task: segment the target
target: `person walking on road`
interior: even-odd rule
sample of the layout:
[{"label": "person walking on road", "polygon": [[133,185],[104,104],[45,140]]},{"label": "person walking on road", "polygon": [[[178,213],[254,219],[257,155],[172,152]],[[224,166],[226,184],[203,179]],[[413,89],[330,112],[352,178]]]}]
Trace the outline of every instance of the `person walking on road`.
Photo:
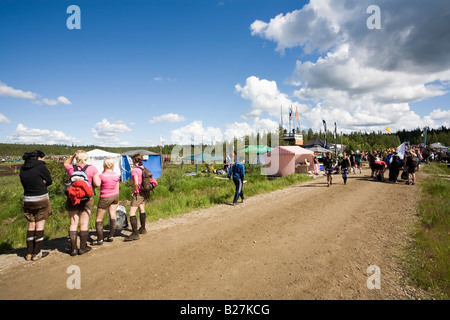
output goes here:
[{"label": "person walking on road", "polygon": [[242,203],[244,200],[243,190],[243,186],[245,175],[245,158],[243,157],[238,157],[238,162],[234,163],[231,169],[228,173],[228,179],[232,178],[235,185],[235,195],[233,201],[233,205],[236,205],[240,196]]},{"label": "person walking on road", "polygon": [[335,165],[336,165],[334,160],[333,160],[331,156],[331,152],[327,152],[326,156],[323,160],[323,164],[325,173],[327,177],[327,186],[328,188],[331,184],[332,186],[332,178],[334,171]]}]

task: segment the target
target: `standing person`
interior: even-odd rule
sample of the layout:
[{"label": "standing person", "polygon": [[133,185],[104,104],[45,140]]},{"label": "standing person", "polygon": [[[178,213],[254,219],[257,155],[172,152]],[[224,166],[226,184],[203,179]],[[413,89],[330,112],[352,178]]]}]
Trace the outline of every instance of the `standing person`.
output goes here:
[{"label": "standing person", "polygon": [[320,170],[319,171],[320,166],[319,161],[317,155],[314,155],[313,161],[314,167],[314,174],[318,175]]},{"label": "standing person", "polygon": [[356,173],[355,158],[355,154],[353,150],[351,150],[349,157],[351,165],[351,173],[352,171],[355,175]]},{"label": "standing person", "polygon": [[25,258],[28,261],[36,261],[48,255],[48,252],[42,252],[42,248],[44,237],[45,221],[52,213],[47,187],[52,184],[52,180],[51,175],[44,161],[45,154],[42,151],[36,150],[24,154],[23,157],[25,162],[20,169],[20,178],[24,191],[24,200],[23,207],[24,215],[28,222],[26,238],[27,254]]},{"label": "standing person", "polygon": [[99,176],[101,182],[100,187],[100,198],[98,204],[97,210],[96,225],[97,239],[94,244],[99,245],[103,245],[103,220],[106,210],[109,210],[110,229],[109,234],[106,239],[107,242],[113,242],[117,221],[116,216],[116,212],[119,202],[119,186],[120,176],[114,172],[114,163],[112,159],[106,158],[103,164],[104,171]]},{"label": "standing person", "polygon": [[359,170],[360,175],[362,173],[362,169],[361,165],[362,161],[362,155],[360,151],[358,150],[357,150],[355,155],[355,159],[356,169],[354,170]]},{"label": "standing person", "polygon": [[344,185],[346,185],[348,176],[348,172],[351,165],[351,164],[350,160],[345,151],[344,150],[343,156],[340,162],[340,166],[342,177],[344,181]]},{"label": "standing person", "polygon": [[[132,227],[132,234],[124,239],[127,241],[139,240],[139,234],[144,234],[147,232],[145,227],[146,219],[145,207],[147,200],[147,198],[143,192],[142,193],[140,187],[142,183],[143,168],[143,156],[140,154],[135,154],[132,159],[134,167],[132,170],[132,181],[133,189],[132,196],[131,205],[129,213],[130,219],[130,223]],[[141,226],[138,231],[138,225],[137,220],[136,213],[139,208],[140,217],[140,222]]]},{"label": "standing person", "polygon": [[407,171],[408,175],[408,180],[406,183],[406,184],[413,185],[415,184],[415,174],[417,163],[417,161],[413,155],[410,151],[406,151],[406,155],[404,161],[404,165]]},{"label": "standing person", "polygon": [[389,170],[389,181],[396,183],[397,183],[398,177],[400,171],[401,165],[401,161],[396,150],[394,152],[391,158],[390,157]]},{"label": "standing person", "polygon": [[233,201],[233,205],[236,205],[239,198],[240,197],[242,203],[244,200],[243,189],[243,185],[245,174],[245,158],[241,156],[240,155],[238,162],[234,163],[231,169],[228,173],[228,179],[232,178],[236,188],[235,191],[235,195]]},{"label": "standing person", "polygon": [[327,186],[328,188],[331,184],[332,186],[332,176],[334,172],[335,162],[332,158],[331,156],[331,152],[327,152],[326,156],[323,160],[323,164],[325,173],[327,177]]},{"label": "standing person", "polygon": [[[94,199],[91,195],[87,200],[81,200],[78,204],[74,204],[68,199],[66,203],[66,208],[68,212],[70,220],[69,235],[71,246],[70,256],[81,255],[90,251],[91,247],[87,245],[87,241],[89,234],[88,228],[89,218],[91,212],[94,204]],[[97,169],[91,165],[87,165],[88,155],[86,151],[78,150],[70,157],[64,161],[64,166],[70,177],[74,172],[74,171],[84,169],[88,179],[89,186],[92,186],[92,189],[99,187],[101,183]],[[80,248],[78,248],[77,241],[77,236],[78,224],[80,227]],[[75,165],[72,164],[75,159]]]}]

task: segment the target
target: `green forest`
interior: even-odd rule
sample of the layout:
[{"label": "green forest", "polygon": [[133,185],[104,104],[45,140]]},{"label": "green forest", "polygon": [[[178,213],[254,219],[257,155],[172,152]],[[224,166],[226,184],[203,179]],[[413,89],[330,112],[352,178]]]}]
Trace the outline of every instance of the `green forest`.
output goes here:
[{"label": "green forest", "polygon": [[[367,151],[398,147],[403,142],[407,141],[412,145],[418,145],[424,143],[423,129],[417,128],[418,129],[408,131],[404,130],[393,133],[383,132],[352,132],[348,134],[337,134],[336,143],[345,145],[345,151],[356,150]],[[16,144],[0,143],[0,157],[11,157],[15,158],[20,157],[26,152],[37,149],[42,151],[49,156],[58,156],[71,155],[77,150],[82,149],[88,151],[96,148],[115,153],[122,153],[132,150],[143,149],[158,153],[165,155],[170,155],[175,145],[153,146],[129,147],[107,147],[91,145],[80,146],[76,145],[21,144]],[[443,126],[437,129],[428,129],[426,144],[438,142],[445,146],[450,146],[450,134],[449,129]],[[315,132],[310,129],[308,131],[302,130],[303,140],[305,144],[317,138],[325,141],[325,135],[323,131]],[[245,145],[247,146],[252,141],[266,142],[271,147],[271,133],[253,136],[245,136]],[[326,139],[329,145],[334,143],[333,133],[328,130]],[[281,139],[282,129],[280,125],[279,132],[279,145],[287,145],[287,142]],[[235,149],[237,150],[237,139],[234,140]]]}]

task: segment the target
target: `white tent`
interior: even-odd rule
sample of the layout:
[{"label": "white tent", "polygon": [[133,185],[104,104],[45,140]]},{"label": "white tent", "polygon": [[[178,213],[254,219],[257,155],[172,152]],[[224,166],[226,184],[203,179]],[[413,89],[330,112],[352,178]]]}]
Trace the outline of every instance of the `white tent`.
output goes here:
[{"label": "white tent", "polygon": [[116,172],[120,177],[121,175],[121,164],[122,158],[121,154],[108,152],[103,150],[98,149],[94,149],[92,150],[87,152],[88,154],[88,158],[87,163],[96,167],[100,175],[103,171],[103,165],[104,159],[109,158],[113,159],[114,165],[114,172]]}]

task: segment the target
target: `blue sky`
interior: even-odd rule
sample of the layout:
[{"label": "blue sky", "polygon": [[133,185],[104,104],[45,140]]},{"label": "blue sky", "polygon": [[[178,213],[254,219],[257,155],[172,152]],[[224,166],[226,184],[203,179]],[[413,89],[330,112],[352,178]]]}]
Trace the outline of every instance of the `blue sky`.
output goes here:
[{"label": "blue sky", "polygon": [[[450,124],[449,97],[450,61],[448,48],[450,29],[444,18],[448,13],[448,1],[368,1],[344,0],[338,4],[334,1],[247,0],[83,1],[8,1],[0,0],[0,141],[12,143],[50,143],[115,146],[143,146],[160,144],[161,137],[165,143],[184,143],[203,136],[203,141],[219,140],[253,132],[274,130],[280,121],[280,108],[286,111],[290,106],[299,109],[302,129],[321,130],[322,119],[337,123],[341,132],[358,131],[413,129],[427,125],[433,127]],[[379,4],[381,15],[381,30],[368,30],[366,20],[371,16],[364,11],[373,2]],[[81,30],[69,30],[65,22],[71,15],[65,11],[72,4],[79,6],[81,13]],[[433,20],[440,28],[429,27]],[[406,5],[409,13],[401,14]],[[431,55],[424,49],[432,47]]]}]

